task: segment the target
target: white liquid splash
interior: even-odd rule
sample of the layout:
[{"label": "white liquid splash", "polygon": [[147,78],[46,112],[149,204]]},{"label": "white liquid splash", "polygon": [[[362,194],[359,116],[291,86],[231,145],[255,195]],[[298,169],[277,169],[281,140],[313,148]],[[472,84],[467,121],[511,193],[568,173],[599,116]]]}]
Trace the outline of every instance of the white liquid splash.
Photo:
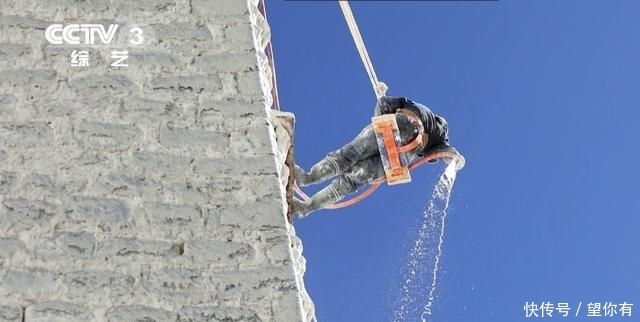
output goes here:
[{"label": "white liquid splash", "polygon": [[[404,277],[401,297],[394,312],[394,322],[411,321],[416,319],[409,316],[419,315],[422,322],[427,322],[431,315],[434,302],[443,244],[444,240],[445,224],[451,191],[457,174],[457,162],[450,162],[441,176],[423,213],[423,222],[418,232],[418,236],[410,253]],[[416,307],[414,303],[426,295],[426,301],[422,307]],[[431,272],[427,271],[427,267],[432,267]],[[423,292],[426,287],[427,292]]]}]

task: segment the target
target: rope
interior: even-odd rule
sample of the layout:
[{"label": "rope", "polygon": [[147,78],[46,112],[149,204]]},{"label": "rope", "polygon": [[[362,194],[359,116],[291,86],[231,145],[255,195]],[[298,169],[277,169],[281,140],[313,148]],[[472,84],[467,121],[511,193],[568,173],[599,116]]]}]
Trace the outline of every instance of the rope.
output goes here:
[{"label": "rope", "polygon": [[[273,49],[271,40],[270,39],[265,49],[265,53],[269,61],[269,66],[271,70],[272,86],[271,92],[273,100],[272,109],[280,110],[279,101],[278,91],[277,86],[276,73],[274,57]],[[267,14],[266,9],[265,0],[261,0],[260,3],[259,10],[263,17],[267,20]]]},{"label": "rope", "polygon": [[361,59],[367,72],[377,98],[384,96],[388,88],[387,85],[379,81],[376,74],[362,38],[348,1],[341,0],[339,3],[348,26]]}]

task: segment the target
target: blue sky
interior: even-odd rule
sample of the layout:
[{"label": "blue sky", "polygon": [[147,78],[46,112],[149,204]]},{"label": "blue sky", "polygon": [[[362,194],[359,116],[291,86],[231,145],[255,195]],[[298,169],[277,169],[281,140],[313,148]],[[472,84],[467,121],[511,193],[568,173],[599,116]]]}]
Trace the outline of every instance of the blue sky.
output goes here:
[{"label": "blue sky", "polygon": [[[351,5],[379,78],[389,86],[388,95],[407,96],[428,106],[449,120],[451,142],[468,159],[454,186],[446,230],[442,267],[431,321],[529,321],[523,308],[526,302],[570,303],[570,321],[614,320],[633,321],[635,317],[587,317],[587,303],[634,303],[640,311],[640,257],[637,250],[640,221],[638,125],[640,118],[640,1],[505,1],[492,2],[420,1],[351,1]],[[306,286],[315,303],[319,322],[391,321],[402,284],[402,274],[424,207],[443,168],[441,163],[416,169],[411,184],[381,188],[365,201],[346,209],[320,211],[295,223],[307,261]],[[351,139],[369,121],[376,99],[336,1],[293,1],[267,1],[282,109],[296,113],[296,161],[306,168]],[[579,317],[571,317],[582,301]],[[551,320],[564,320],[556,314]]]}]

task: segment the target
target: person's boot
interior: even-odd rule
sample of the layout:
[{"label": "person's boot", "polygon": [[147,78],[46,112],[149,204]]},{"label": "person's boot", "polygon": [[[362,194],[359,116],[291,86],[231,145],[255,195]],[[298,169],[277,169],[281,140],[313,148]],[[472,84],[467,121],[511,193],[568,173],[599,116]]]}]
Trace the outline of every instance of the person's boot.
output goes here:
[{"label": "person's boot", "polygon": [[334,157],[327,156],[316,164],[311,168],[310,172],[306,173],[303,168],[295,164],[295,170],[296,180],[299,185],[304,187],[308,185],[318,183],[326,180],[337,175],[339,172],[339,168],[337,163]]},{"label": "person's boot", "polygon": [[321,190],[306,201],[295,199],[293,201],[294,212],[298,214],[298,217],[303,218],[312,212],[325,207],[343,198],[337,192],[331,184]]}]

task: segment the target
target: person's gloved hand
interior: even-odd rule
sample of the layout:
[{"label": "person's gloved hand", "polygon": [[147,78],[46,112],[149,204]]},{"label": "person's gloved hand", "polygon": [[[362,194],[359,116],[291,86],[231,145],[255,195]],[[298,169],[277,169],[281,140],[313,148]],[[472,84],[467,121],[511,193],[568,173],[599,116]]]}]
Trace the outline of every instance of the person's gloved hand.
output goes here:
[{"label": "person's gloved hand", "polygon": [[385,97],[381,97],[381,98],[377,100],[376,106],[377,112],[378,110],[380,114],[388,114],[393,113],[393,111],[390,105],[384,98]]}]

